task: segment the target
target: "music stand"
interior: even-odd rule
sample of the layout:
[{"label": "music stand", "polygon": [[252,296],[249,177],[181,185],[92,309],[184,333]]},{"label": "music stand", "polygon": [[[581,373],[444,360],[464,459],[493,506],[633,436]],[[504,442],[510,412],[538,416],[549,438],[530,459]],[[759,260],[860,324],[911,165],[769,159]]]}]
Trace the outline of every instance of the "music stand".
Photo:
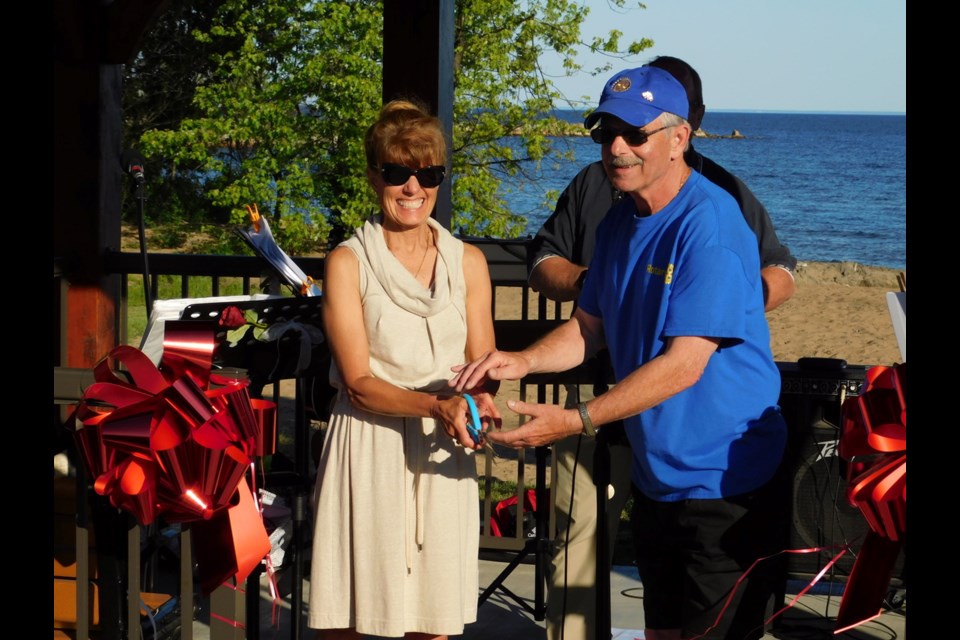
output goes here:
[{"label": "music stand", "polygon": [[[181,313],[181,320],[218,320],[227,307],[234,306],[243,311],[257,311],[258,321],[271,327],[289,327],[276,341],[266,342],[256,339],[250,330],[233,345],[227,338],[227,328],[219,326],[215,336],[217,346],[214,353],[214,366],[244,369],[251,383],[251,395],[260,395],[265,384],[292,378],[297,380],[294,445],[295,457],[294,476],[288,482],[294,487],[290,554],[293,568],[291,591],[291,637],[299,640],[301,632],[303,565],[303,528],[306,523],[309,470],[308,422],[305,403],[307,379],[314,376],[326,378],[330,364],[330,353],[325,341],[309,345],[309,363],[305,362],[302,340],[309,339],[308,333],[297,329],[308,325],[322,330],[322,296],[304,297],[272,297],[258,300],[209,302],[189,305]],[[247,582],[246,621],[248,640],[256,640],[259,636],[259,572],[254,570]]]}]

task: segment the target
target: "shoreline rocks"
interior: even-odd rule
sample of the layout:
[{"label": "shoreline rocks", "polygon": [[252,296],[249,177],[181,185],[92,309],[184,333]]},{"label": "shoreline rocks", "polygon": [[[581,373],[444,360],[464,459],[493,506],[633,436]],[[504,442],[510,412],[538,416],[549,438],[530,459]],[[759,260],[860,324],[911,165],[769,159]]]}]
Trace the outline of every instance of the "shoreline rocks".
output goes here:
[{"label": "shoreline rocks", "polygon": [[[589,135],[589,130],[585,129],[582,125],[573,123],[552,123],[550,124],[544,124],[541,132],[543,135],[557,137],[584,137]],[[745,139],[746,137],[738,129],[734,129],[728,134],[717,134],[708,132],[699,127],[693,134],[693,138],[724,139]],[[509,136],[517,136],[521,135],[523,131],[523,127],[519,127],[510,132]]]},{"label": "shoreline rocks", "polygon": [[828,262],[818,262],[798,261],[794,276],[798,285],[809,284],[839,284],[847,286],[874,287],[881,287],[891,291],[900,290],[897,276],[903,272],[896,269],[862,264],[848,261]]}]

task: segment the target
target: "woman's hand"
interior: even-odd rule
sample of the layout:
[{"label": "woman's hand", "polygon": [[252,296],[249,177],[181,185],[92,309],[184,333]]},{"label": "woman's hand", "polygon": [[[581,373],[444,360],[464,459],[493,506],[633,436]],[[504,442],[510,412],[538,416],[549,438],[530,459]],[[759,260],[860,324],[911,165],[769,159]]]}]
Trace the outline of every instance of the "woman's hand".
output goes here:
[{"label": "woman's hand", "polygon": [[478,390],[469,392],[476,404],[480,418],[482,431],[484,434],[494,429],[499,431],[502,426],[502,419],[499,410],[494,401],[493,395],[484,390]]},{"label": "woman's hand", "polygon": [[472,420],[469,407],[465,398],[459,396],[439,397],[437,402],[432,411],[432,416],[448,435],[466,448],[477,450],[482,448],[482,438],[480,443],[475,442],[470,434],[467,426],[468,422]]},{"label": "woman's hand", "polygon": [[[439,397],[432,416],[442,427],[447,434],[466,448],[477,450],[483,448],[484,439],[482,434],[479,442],[475,442],[469,431],[468,424],[472,422],[472,416],[469,405],[463,396],[458,395],[446,397]],[[499,410],[494,401],[493,396],[485,391],[479,391],[471,395],[476,405],[481,424],[481,433],[484,434],[492,429],[498,430],[503,426]]]}]

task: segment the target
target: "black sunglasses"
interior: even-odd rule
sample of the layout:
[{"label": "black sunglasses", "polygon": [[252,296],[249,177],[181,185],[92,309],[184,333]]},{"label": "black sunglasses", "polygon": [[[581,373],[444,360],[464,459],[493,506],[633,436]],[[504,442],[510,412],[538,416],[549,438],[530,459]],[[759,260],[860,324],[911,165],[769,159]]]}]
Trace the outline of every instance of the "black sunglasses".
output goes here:
[{"label": "black sunglasses", "polygon": [[622,137],[627,144],[631,146],[640,146],[646,143],[649,138],[656,133],[676,125],[668,125],[652,131],[644,131],[640,129],[610,129],[602,127],[593,128],[590,132],[590,137],[595,143],[602,144],[610,144],[618,137]]},{"label": "black sunglasses", "polygon": [[439,186],[443,180],[445,175],[445,167],[438,165],[429,166],[414,170],[403,165],[391,163],[383,163],[380,168],[380,172],[386,184],[393,186],[400,186],[405,184],[411,176],[416,176],[417,180],[421,187],[427,188],[431,188]]}]

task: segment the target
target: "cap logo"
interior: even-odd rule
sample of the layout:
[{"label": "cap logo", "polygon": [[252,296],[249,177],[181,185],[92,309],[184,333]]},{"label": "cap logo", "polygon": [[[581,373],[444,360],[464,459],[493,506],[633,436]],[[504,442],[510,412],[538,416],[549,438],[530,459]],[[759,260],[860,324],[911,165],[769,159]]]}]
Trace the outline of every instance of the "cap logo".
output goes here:
[{"label": "cap logo", "polygon": [[628,90],[631,86],[631,82],[629,78],[624,77],[620,77],[615,81],[611,87],[611,90],[615,92],[624,92]]},{"label": "cap logo", "polygon": [[654,98],[652,92],[648,90],[649,91],[645,91],[641,94],[643,98],[649,102],[653,102]]}]

